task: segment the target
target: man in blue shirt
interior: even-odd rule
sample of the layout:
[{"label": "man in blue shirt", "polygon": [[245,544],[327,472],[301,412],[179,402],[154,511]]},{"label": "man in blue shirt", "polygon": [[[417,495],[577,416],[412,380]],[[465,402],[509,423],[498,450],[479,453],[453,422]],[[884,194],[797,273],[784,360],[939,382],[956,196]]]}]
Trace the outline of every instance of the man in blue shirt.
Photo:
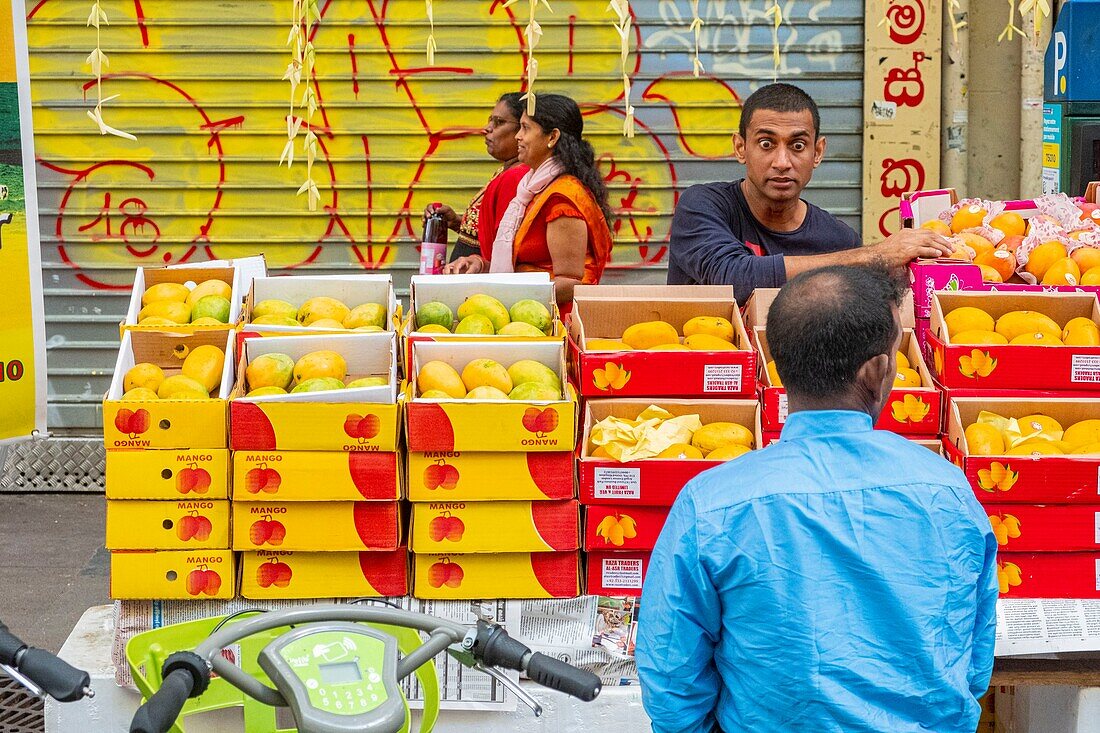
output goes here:
[{"label": "man in blue shirt", "polygon": [[879,264],[900,272],[915,258],[948,256],[952,249],[940,235],[921,229],[904,229],[876,245],[860,248],[860,238],[850,227],[823,210],[799,198],[825,154],[826,138],[820,134],[820,116],[814,100],[798,87],[782,83],[763,86],[745,100],[734,142],[735,157],[746,166],[745,179],[691,186],[679,198],[671,225],[667,284],[732,284],[737,301],[743,304],[756,287],[780,287],[788,278],[813,268],[837,264]]},{"label": "man in blue shirt", "polygon": [[974,733],[992,670],[997,596],[996,542],[988,520],[961,471],[925,448],[891,433],[871,429],[892,387],[901,335],[897,308],[902,289],[889,277],[870,268],[834,266],[799,275],[784,287],[769,311],[768,342],[788,395],[790,413],[779,441],[700,475],[678,497],[653,552],[642,595],[637,654],[644,703],[656,733],[812,731],[816,733]]}]

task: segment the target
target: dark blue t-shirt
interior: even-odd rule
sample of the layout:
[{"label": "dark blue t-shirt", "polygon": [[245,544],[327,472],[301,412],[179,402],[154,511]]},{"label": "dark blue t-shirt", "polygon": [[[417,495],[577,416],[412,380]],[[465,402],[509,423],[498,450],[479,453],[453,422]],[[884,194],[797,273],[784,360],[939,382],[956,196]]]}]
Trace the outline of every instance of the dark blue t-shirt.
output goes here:
[{"label": "dark blue t-shirt", "polygon": [[700,284],[733,285],[736,300],[743,304],[756,287],[780,287],[787,281],[783,255],[801,256],[822,254],[855,248],[862,244],[859,235],[847,225],[818,207],[808,203],[806,216],[800,228],[790,232],[777,232],[763,226],[753,216],[741,189],[742,180],[694,185],[687,189],[678,200],[671,227],[667,283],[671,285]]}]

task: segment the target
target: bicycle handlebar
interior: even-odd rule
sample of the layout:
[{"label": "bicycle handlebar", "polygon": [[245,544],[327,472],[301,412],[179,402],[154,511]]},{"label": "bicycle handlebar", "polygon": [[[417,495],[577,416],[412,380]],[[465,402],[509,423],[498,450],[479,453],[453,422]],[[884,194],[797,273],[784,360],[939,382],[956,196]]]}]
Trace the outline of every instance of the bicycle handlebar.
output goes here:
[{"label": "bicycle handlebar", "polygon": [[539,653],[534,653],[521,642],[509,636],[502,627],[479,622],[477,626],[477,635],[471,653],[486,664],[525,672],[532,680],[541,685],[570,695],[587,702],[594,700],[600,692],[602,687],[599,677],[591,672],[579,669],[561,660]]},{"label": "bicycle handlebar", "polygon": [[194,679],[188,671],[183,669],[175,669],[165,677],[159,689],[145,702],[138,709],[131,723],[130,733],[166,733],[174,724],[187,700],[192,694]]},{"label": "bicycle handlebar", "polygon": [[9,631],[4,624],[0,622],[0,663],[16,670],[52,697],[61,702],[72,702],[91,695],[90,676],[87,672],[75,668],[51,653],[44,650],[29,646]]}]

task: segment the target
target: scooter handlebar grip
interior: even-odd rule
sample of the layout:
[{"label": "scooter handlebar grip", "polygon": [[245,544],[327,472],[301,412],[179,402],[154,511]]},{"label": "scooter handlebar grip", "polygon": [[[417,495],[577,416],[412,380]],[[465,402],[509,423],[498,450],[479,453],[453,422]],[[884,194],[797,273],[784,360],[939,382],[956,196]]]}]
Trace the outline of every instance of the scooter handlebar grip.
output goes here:
[{"label": "scooter handlebar grip", "polygon": [[602,684],[598,676],[588,671],[579,669],[553,657],[536,652],[528,660],[526,672],[529,678],[546,687],[557,690],[587,702],[594,700],[599,694],[602,688]]},{"label": "scooter handlebar grip", "polygon": [[184,669],[175,669],[165,677],[159,689],[137,711],[130,726],[130,733],[166,733],[176,721],[192,690],[194,679],[190,672]]},{"label": "scooter handlebar grip", "polygon": [[86,672],[75,668],[49,652],[31,646],[20,656],[18,670],[37,684],[54,699],[63,702],[72,702],[83,698],[85,689],[90,686],[90,675]]}]

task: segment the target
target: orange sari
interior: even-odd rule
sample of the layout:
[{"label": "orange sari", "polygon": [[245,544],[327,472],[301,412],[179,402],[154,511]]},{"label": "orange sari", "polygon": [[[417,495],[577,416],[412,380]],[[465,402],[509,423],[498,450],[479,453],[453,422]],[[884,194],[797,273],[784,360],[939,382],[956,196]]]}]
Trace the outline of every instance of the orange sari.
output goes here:
[{"label": "orange sari", "polygon": [[[513,265],[516,272],[544,271],[554,278],[552,258],[548,247],[546,234],[548,224],[558,218],[563,217],[582,219],[586,222],[587,236],[583,284],[597,284],[610,257],[612,245],[612,238],[601,208],[587,188],[575,176],[563,175],[556,179],[530,202],[517,232],[513,249]],[[491,256],[491,251],[487,253],[483,245],[483,255]]]}]

